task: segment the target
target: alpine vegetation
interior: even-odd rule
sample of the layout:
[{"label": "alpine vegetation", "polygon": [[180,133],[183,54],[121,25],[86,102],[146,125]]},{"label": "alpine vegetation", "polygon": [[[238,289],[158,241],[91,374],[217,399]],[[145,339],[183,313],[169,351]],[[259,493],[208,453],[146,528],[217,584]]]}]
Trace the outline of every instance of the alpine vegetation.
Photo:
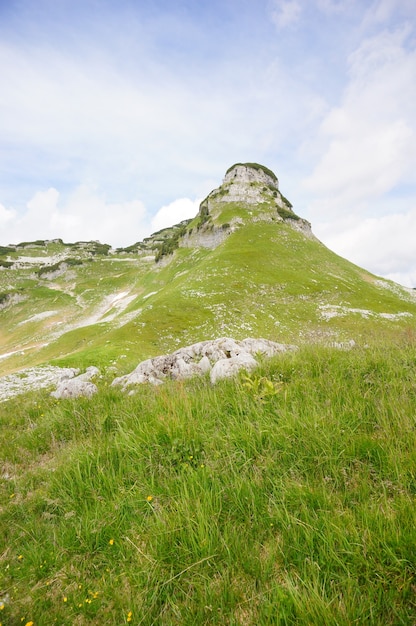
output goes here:
[{"label": "alpine vegetation", "polygon": [[120,250],[97,242],[65,243],[59,239],[14,244],[0,249],[0,445],[2,460],[0,476],[0,624],[41,626],[82,624],[187,626],[224,624],[230,626],[392,624],[416,624],[416,392],[416,292],[375,276],[332,253],[313,235],[310,224],[294,212],[272,170],[255,163],[239,163],[228,169],[222,184],[208,195],[195,217]]}]

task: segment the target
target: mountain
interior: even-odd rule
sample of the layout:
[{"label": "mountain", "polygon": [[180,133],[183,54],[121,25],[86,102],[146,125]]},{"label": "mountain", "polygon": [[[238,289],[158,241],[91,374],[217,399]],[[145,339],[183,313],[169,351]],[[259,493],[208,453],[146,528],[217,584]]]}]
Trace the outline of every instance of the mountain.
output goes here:
[{"label": "mountain", "polygon": [[291,204],[281,193],[276,175],[266,167],[254,163],[234,164],[226,173],[222,184],[203,201],[195,218],[163,230],[126,248],[114,249],[98,242],[64,243],[61,239],[20,243],[0,248],[0,375],[47,362],[63,365],[113,367],[115,372],[124,372],[145,358],[168,352],[195,342],[225,336],[243,339],[249,336],[291,343],[368,343],[382,335],[386,337],[408,332],[416,319],[416,295],[414,291],[378,277],[340,257],[323,245],[313,234],[310,224],[295,213]]}]

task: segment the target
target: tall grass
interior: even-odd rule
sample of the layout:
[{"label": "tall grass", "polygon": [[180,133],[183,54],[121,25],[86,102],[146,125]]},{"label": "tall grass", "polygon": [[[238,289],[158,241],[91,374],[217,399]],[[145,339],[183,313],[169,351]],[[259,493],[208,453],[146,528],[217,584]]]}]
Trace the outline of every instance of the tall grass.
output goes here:
[{"label": "tall grass", "polygon": [[1,488],[1,544],[0,621],[3,625],[33,622],[35,626],[55,624],[164,625],[226,624],[231,625],[287,625],[415,624],[416,486],[416,348],[410,341],[405,345],[343,351],[310,347],[266,362],[247,381],[242,378],[213,386],[205,379],[140,388],[136,396],[126,396],[103,385],[98,396],[90,400],[56,401],[41,392],[1,404],[1,446],[3,461]]}]

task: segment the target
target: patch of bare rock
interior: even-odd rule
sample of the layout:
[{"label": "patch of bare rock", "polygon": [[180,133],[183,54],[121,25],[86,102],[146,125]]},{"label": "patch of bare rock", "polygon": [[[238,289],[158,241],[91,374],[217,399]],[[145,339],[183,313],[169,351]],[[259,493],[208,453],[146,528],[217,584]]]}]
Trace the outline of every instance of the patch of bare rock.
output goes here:
[{"label": "patch of bare rock", "polygon": [[[182,380],[208,373],[213,384],[222,379],[233,376],[241,370],[252,371],[258,364],[258,357],[262,355],[270,357],[289,350],[295,350],[296,346],[277,343],[269,340],[248,338],[239,342],[229,337],[204,341],[179,349],[173,353],[148,359],[140,363],[132,373],[113,379],[112,386],[119,386],[125,391],[131,391],[131,386],[146,383],[157,385],[162,384],[166,379]],[[50,396],[58,399],[85,397],[90,398],[98,391],[97,385],[92,381],[100,376],[100,370],[95,366],[88,367],[84,373],[80,374],[80,370],[73,368],[64,368],[52,366],[41,366],[24,370],[15,374],[0,377],[0,402],[23,393],[41,388],[55,387]]]},{"label": "patch of bare rock", "polygon": [[181,348],[171,354],[148,359],[140,363],[133,372],[127,375],[114,379],[111,386],[121,386],[124,390],[133,385],[148,383],[159,385],[166,379],[172,379],[181,380],[200,375],[209,374],[211,382],[215,384],[218,380],[235,375],[241,368],[249,372],[257,366],[258,362],[255,357],[261,355],[270,357],[288,350],[295,350],[295,346],[282,344],[263,339],[248,338],[242,341],[237,341],[230,338],[221,338],[216,340],[200,342],[187,347]]},{"label": "patch of bare rock", "polygon": [[38,367],[29,368],[17,373],[4,376],[0,378],[0,402],[7,400],[23,393],[40,389],[46,389],[54,386],[57,388],[50,394],[57,399],[66,398],[74,398],[82,396],[90,397],[99,390],[97,386],[90,380],[99,375],[100,371],[95,367],[89,367],[84,374],[80,374],[79,369],[71,368],[65,368],[54,366],[40,366]]},{"label": "patch of bare rock", "polygon": [[70,378],[63,377],[58,384],[56,390],[51,393],[51,396],[58,399],[84,397],[92,397],[98,390],[97,386],[90,380],[100,375],[100,371],[95,365],[87,368],[86,373]]}]

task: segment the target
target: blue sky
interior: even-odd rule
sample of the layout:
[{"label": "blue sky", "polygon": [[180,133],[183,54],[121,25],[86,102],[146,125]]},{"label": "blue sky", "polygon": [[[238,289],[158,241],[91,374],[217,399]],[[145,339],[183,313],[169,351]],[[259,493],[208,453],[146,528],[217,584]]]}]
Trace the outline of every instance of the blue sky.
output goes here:
[{"label": "blue sky", "polygon": [[414,0],[233,0],[203,2],[195,0],[0,0],[0,245],[39,238],[61,237],[65,240],[99,239],[115,246],[130,244],[159,229],[196,214],[200,200],[220,184],[227,168],[235,162],[257,161],[271,168],[279,178],[281,191],[291,200],[297,213],[310,221],[314,232],[328,247],[365,268],[409,286],[416,286],[416,104],[416,6]]}]

